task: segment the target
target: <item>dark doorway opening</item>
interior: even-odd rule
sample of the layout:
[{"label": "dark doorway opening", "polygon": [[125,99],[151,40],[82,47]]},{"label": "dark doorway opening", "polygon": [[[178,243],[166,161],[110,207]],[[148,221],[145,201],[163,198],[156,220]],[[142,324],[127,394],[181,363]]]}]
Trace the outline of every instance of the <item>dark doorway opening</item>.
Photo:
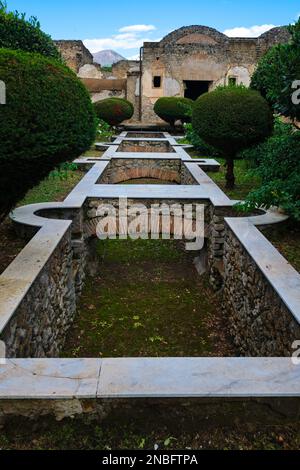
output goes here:
[{"label": "dark doorway opening", "polygon": [[200,96],[205,93],[209,91],[209,88],[212,82],[210,81],[184,81],[185,89],[185,91],[184,96],[193,100],[195,100]]}]

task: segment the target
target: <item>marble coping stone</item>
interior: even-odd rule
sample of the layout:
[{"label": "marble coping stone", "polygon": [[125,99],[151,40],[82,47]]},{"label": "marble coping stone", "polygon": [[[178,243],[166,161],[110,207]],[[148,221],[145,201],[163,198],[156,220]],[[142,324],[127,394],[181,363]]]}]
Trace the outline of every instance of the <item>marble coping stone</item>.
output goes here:
[{"label": "marble coping stone", "polygon": [[[171,140],[166,137],[162,138],[154,137],[156,138],[133,137],[123,137],[115,140],[112,144],[113,145],[117,142],[115,141],[120,141],[120,144],[122,141],[139,142],[169,142],[167,141]],[[177,143],[173,145],[178,145],[178,143]]]},{"label": "marble coping stone", "polygon": [[211,201],[215,207],[233,207],[230,201],[224,194],[224,198],[215,187],[213,183],[209,183],[198,185],[157,185],[153,184],[143,185],[138,184],[134,185],[118,184],[119,185],[104,184],[94,185],[90,190],[87,196],[93,198],[110,198],[114,199],[127,197],[129,199],[147,199],[177,200],[181,199],[186,200],[204,200]]},{"label": "marble coping stone", "polygon": [[[226,223],[246,250],[252,259],[269,282],[287,307],[298,323],[300,323],[300,275],[291,265],[265,237],[254,225],[252,218],[225,218]],[[260,219],[263,220],[263,215]]]},{"label": "marble coping stone", "polygon": [[138,152],[115,152],[111,155],[111,159],[122,159],[131,160],[135,159],[142,160],[181,160],[181,156],[175,153],[169,152],[171,153],[166,153]]},{"label": "marble coping stone", "polygon": [[199,164],[205,164],[211,166],[216,166],[220,169],[221,165],[217,160],[208,158],[190,158],[188,159],[183,159],[183,162],[194,163],[198,165]]},{"label": "marble coping stone", "polygon": [[44,224],[43,226],[29,242],[14,260],[0,276],[0,333],[5,327],[29,290],[31,286],[49,259],[71,224],[71,221],[53,220],[42,219]]},{"label": "marble coping stone", "polygon": [[300,365],[294,366],[290,358],[156,358],[121,358],[119,359],[104,359],[102,366],[97,396],[102,398],[151,397],[249,397],[300,397]]},{"label": "marble coping stone", "polygon": [[233,206],[232,202],[227,196],[214,182],[199,166],[195,165],[189,161],[185,161],[184,164],[187,169],[197,182],[202,191],[207,194],[212,203],[216,206]]},{"label": "marble coping stone", "polygon": [[95,145],[95,149],[98,150],[105,150],[114,145],[120,145],[113,142],[111,143],[103,142],[96,142]]},{"label": "marble coping stone", "polygon": [[6,364],[0,365],[0,400],[57,399],[76,399],[151,398],[208,398],[231,398],[300,397],[300,365],[294,365],[290,358],[114,358],[102,359],[8,359]]},{"label": "marble coping stone", "polygon": [[[162,135],[163,133],[164,137],[163,138],[159,138],[157,137],[153,138],[141,137],[135,138],[128,136],[128,132],[122,132],[114,141],[113,143],[121,143],[123,139],[124,140],[141,141],[169,141],[170,144],[174,146],[178,144],[175,138],[169,134],[164,132],[158,132],[158,134]],[[130,130],[129,133],[131,132]]]},{"label": "marble coping stone", "polygon": [[83,399],[87,399],[96,398],[97,389],[101,367],[102,359],[8,359],[5,365],[0,365],[0,400],[7,399],[70,399],[74,398]]}]

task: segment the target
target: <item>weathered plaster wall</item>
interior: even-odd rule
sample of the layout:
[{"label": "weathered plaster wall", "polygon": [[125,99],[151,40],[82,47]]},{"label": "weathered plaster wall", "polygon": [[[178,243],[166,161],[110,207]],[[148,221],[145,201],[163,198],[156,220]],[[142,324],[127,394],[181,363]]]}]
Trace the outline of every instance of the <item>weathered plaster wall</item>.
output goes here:
[{"label": "weathered plaster wall", "polygon": [[[276,28],[257,38],[230,38],[211,28],[200,26],[182,27],[167,36],[159,43],[144,43],[143,60],[142,101],[143,114],[141,119],[145,122],[154,122],[158,120],[153,111],[153,106],[158,98],[164,96],[184,96],[184,81],[210,81],[209,91],[219,85],[228,83],[230,77],[235,78],[237,83],[249,86],[251,77],[260,58],[271,46],[279,42],[287,42],[290,36],[285,28]],[[155,88],[152,81],[154,76],[161,76],[161,88]]]},{"label": "weathered plaster wall", "polygon": [[97,64],[86,64],[82,66],[81,66],[77,74],[79,78],[91,78],[100,79],[104,78],[101,70],[101,66]]}]

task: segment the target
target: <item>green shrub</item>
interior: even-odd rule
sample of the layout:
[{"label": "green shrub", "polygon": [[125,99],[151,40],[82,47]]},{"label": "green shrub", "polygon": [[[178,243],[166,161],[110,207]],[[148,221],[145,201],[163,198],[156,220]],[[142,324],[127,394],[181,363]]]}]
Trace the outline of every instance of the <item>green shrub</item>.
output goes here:
[{"label": "green shrub", "polygon": [[[263,158],[266,146],[263,144],[259,144],[251,147],[239,153],[239,159],[247,160],[249,168],[254,168],[258,167]],[[280,117],[276,117],[274,123],[274,130],[271,139],[275,137],[282,137],[289,136],[293,133],[293,128],[292,124],[284,123]],[[266,141],[267,144],[270,141]]]},{"label": "green shrub", "polygon": [[208,144],[202,139],[199,136],[195,131],[191,123],[187,123],[184,125],[186,142],[194,146],[195,150],[197,150],[198,151],[200,156],[206,156],[210,157],[215,158],[221,157],[221,153],[217,149],[212,146]]},{"label": "green shrub", "polygon": [[99,120],[97,132],[97,140],[100,142],[110,142],[114,134],[112,127],[106,122],[102,120]]},{"label": "green shrub", "polygon": [[185,122],[190,122],[194,103],[191,99],[180,97],[162,97],[157,100],[154,106],[154,112],[163,120],[168,123],[172,126],[174,126],[176,121],[180,120],[184,123]]},{"label": "green shrub", "polygon": [[267,102],[258,92],[246,88],[242,86],[230,86],[228,87],[219,87],[215,91],[202,95],[196,102],[194,106],[192,121],[193,128],[200,137],[207,143],[220,150],[226,159],[227,163],[227,173],[226,178],[227,184],[227,188],[231,189],[235,186],[234,167],[234,160],[238,157],[238,153],[244,149],[261,142],[266,138],[271,135],[273,128],[273,116]]},{"label": "green shrub", "polygon": [[41,31],[39,23],[35,17],[31,17],[27,21],[24,14],[20,14],[17,12],[8,12],[5,2],[0,1],[0,48],[5,48],[30,52],[35,52],[55,59],[60,60],[61,56],[50,36]]},{"label": "green shrub", "polygon": [[112,126],[116,126],[120,124],[124,121],[132,118],[134,111],[134,105],[125,99],[121,98],[116,98],[112,97],[114,98],[109,98],[99,101],[94,104],[96,114],[99,119],[104,121]]},{"label": "green shrub", "polygon": [[300,18],[297,23],[289,27],[292,36],[290,43],[277,45],[270,49],[260,61],[256,70],[252,78],[251,85],[252,88],[259,91],[265,97],[276,112],[293,119],[300,120],[300,105],[293,103],[292,95],[295,90],[293,87],[293,82],[300,79]]},{"label": "green shrub", "polygon": [[88,92],[72,71],[57,61],[34,54],[4,49],[0,49],[0,76],[6,85],[6,105],[0,105],[0,216],[4,215],[26,192],[30,188],[60,163],[72,160],[90,147],[95,138],[96,128],[96,118]]},{"label": "green shrub", "polygon": [[248,158],[250,152],[250,158],[256,155],[257,168],[252,172],[262,178],[262,186],[257,190],[253,191],[249,194],[241,208],[249,210],[262,206],[266,208],[273,206],[278,206],[282,208],[296,219],[300,221],[300,131],[292,132],[283,132],[270,138],[264,143],[248,151],[244,152],[244,158]]}]

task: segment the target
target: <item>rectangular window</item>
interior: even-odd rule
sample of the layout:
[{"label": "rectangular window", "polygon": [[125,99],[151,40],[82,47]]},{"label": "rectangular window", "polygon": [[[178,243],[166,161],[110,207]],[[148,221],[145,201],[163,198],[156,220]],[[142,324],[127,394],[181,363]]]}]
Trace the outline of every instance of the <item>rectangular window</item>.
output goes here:
[{"label": "rectangular window", "polygon": [[154,76],[153,79],[153,87],[156,88],[160,88],[161,86],[161,76]]},{"label": "rectangular window", "polygon": [[228,84],[231,86],[235,86],[237,83],[237,78],[235,77],[229,77],[228,80]]}]

